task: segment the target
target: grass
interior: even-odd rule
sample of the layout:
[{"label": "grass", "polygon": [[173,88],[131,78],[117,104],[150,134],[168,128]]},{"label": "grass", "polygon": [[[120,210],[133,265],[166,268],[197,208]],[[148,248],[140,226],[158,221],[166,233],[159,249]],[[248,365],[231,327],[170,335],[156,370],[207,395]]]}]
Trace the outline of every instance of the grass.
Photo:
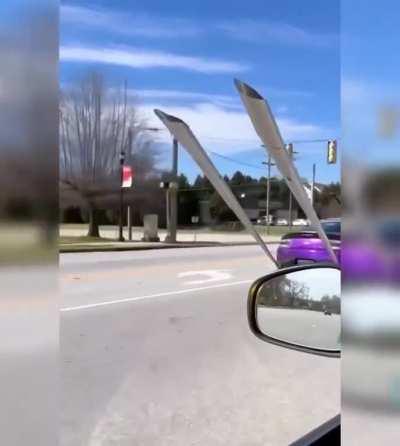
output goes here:
[{"label": "grass", "polygon": [[113,249],[116,247],[113,244],[116,240],[99,237],[79,236],[59,236],[59,247],[61,252],[65,251],[96,250]]},{"label": "grass", "polygon": [[59,236],[59,252],[89,251],[115,249],[115,245],[112,243],[116,240],[99,237],[77,236]]},{"label": "grass", "polygon": [[[112,230],[110,231],[106,231],[105,234],[108,237],[90,237],[83,235],[60,235],[59,241],[59,245],[87,244],[98,244],[102,242],[105,244],[117,241],[117,226],[110,226],[109,229],[115,229],[115,235]],[[234,225],[223,224],[210,227],[200,227],[196,228],[186,227],[177,229],[183,233],[191,233],[195,231],[199,234],[216,233],[227,234],[225,233],[237,234],[246,232],[239,225],[236,221]],[[279,237],[287,233],[301,230],[305,228],[299,226],[295,226],[290,228],[287,226],[270,226],[267,235],[267,228],[263,225],[255,225],[254,227],[260,235],[265,236],[269,235],[273,237]],[[65,224],[60,225],[60,229],[80,229],[87,230],[87,225],[83,224]],[[133,228],[133,232],[139,232],[143,230],[143,228]],[[160,234],[164,233],[166,229],[161,229]],[[107,228],[107,226],[100,228],[103,230]]]},{"label": "grass", "polygon": [[115,242],[116,240],[105,238],[100,237],[78,236],[60,236],[59,239],[59,244],[61,245],[82,244],[90,244],[94,242],[96,243],[101,242],[107,243],[111,242]]}]

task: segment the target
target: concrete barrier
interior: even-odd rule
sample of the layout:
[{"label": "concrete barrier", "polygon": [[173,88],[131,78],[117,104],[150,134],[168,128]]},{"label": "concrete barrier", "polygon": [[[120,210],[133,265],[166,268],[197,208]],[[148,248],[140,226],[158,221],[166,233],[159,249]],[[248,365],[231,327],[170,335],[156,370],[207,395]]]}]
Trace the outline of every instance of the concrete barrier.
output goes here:
[{"label": "concrete barrier", "polygon": [[142,241],[151,242],[156,242],[160,241],[160,239],[158,235],[158,215],[156,214],[148,214],[143,216],[143,234]]}]

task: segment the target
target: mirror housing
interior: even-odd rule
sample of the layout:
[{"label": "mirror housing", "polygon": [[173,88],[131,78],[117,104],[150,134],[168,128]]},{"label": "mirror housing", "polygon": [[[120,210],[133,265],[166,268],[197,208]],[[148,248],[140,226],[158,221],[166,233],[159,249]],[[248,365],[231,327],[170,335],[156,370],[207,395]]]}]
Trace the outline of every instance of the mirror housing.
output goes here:
[{"label": "mirror housing", "polygon": [[[335,334],[338,330],[340,338],[340,297],[337,292],[340,288],[340,274],[334,275],[332,270],[339,273],[341,269],[332,263],[324,264],[305,264],[281,269],[258,279],[252,285],[249,291],[247,308],[249,325],[252,332],[262,340],[279,346],[322,356],[333,357],[340,357],[340,348],[334,348],[323,345],[316,345],[311,342],[297,342],[296,336],[293,340],[293,326],[296,321],[296,328],[302,326],[302,333],[311,333],[315,339],[316,332],[315,327],[319,330],[324,337],[328,331],[322,328],[330,327],[329,331]],[[285,296],[277,298],[275,295],[277,283],[281,294],[283,288],[287,294],[288,283],[297,285],[303,291],[302,298],[293,299],[293,292],[289,298]],[[270,318],[271,330],[259,328],[258,312],[261,307]],[[331,298],[322,295],[326,289],[330,289]],[[311,282],[313,277],[317,278],[321,286],[316,285]],[[312,293],[319,295],[317,299],[309,298]],[[264,302],[260,304],[260,293]],[[304,297],[304,289],[309,293]],[[284,331],[288,326],[287,337]],[[312,292],[308,285],[312,285]],[[278,337],[275,332],[281,333]],[[330,302],[329,306],[324,302]]]}]

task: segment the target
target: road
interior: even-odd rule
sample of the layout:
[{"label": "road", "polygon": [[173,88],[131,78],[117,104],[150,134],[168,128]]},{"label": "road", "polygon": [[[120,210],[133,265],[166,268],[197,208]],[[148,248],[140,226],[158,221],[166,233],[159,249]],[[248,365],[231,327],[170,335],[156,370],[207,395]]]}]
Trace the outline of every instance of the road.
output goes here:
[{"label": "road", "polygon": [[338,360],[308,355],[263,343],[248,331],[246,316],[246,296],[252,280],[274,269],[258,246],[241,246],[132,252],[69,254],[61,255],[61,278],[63,297],[61,313],[62,395],[62,445],[74,446],[189,445],[286,445],[340,411],[340,366]]},{"label": "road", "polygon": [[268,334],[273,337],[289,342],[298,343],[312,347],[333,350],[340,350],[341,325],[341,318],[339,314],[325,315],[323,311],[312,311],[304,309],[283,309],[275,307],[267,307],[259,306],[257,312],[257,319],[261,331]]}]

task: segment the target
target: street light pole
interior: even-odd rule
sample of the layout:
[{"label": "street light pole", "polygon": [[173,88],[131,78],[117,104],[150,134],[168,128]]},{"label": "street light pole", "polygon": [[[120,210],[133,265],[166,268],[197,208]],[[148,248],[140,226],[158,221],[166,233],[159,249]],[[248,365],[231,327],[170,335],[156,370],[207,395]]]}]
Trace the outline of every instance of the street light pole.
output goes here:
[{"label": "street light pole", "polygon": [[[132,211],[133,213],[132,206],[132,198],[131,198],[127,207],[127,216],[128,236],[128,240],[132,242]],[[132,129],[133,128],[129,127],[128,132],[128,151],[129,149],[128,155],[130,159],[132,159],[133,153],[132,148],[133,150],[133,140]]]},{"label": "street light pole", "polygon": [[125,157],[125,152],[121,150],[119,159],[120,163],[120,183],[119,188],[120,186],[119,218],[119,234],[118,241],[124,241],[123,232],[123,179],[123,169]]},{"label": "street light pole", "polygon": [[263,162],[264,165],[267,165],[267,181],[266,202],[266,230],[267,234],[269,234],[269,230],[270,224],[269,220],[270,218],[270,190],[271,170],[271,166],[275,165],[275,164],[271,162],[271,157],[272,156],[268,155],[268,160],[267,162]]},{"label": "street light pole", "polygon": [[[292,226],[292,222],[293,218],[292,219],[293,207],[293,196],[291,191],[289,188],[289,201],[288,220],[288,225],[291,229]],[[298,152],[295,152],[293,149],[293,145],[294,144],[290,143],[286,145],[286,147],[288,151],[290,159],[293,160],[293,158],[294,154],[298,154]]]},{"label": "street light pole", "polygon": [[316,165],[317,164],[313,163],[313,172],[312,176],[311,193],[311,201],[313,207],[314,205],[314,193],[315,185],[316,169]]},{"label": "street light pole", "polygon": [[166,237],[165,241],[171,243],[175,243],[177,236],[178,204],[177,200],[178,196],[177,184],[178,176],[178,142],[176,138],[173,138],[172,153],[172,179],[171,177],[172,186],[167,191],[168,198],[167,201],[168,205],[167,206],[167,221],[168,233]]},{"label": "street light pole", "polygon": [[269,233],[269,229],[270,223],[269,219],[270,207],[270,186],[271,166],[271,159],[269,155],[268,160],[268,165],[267,184],[266,204],[266,231],[268,235]]}]

